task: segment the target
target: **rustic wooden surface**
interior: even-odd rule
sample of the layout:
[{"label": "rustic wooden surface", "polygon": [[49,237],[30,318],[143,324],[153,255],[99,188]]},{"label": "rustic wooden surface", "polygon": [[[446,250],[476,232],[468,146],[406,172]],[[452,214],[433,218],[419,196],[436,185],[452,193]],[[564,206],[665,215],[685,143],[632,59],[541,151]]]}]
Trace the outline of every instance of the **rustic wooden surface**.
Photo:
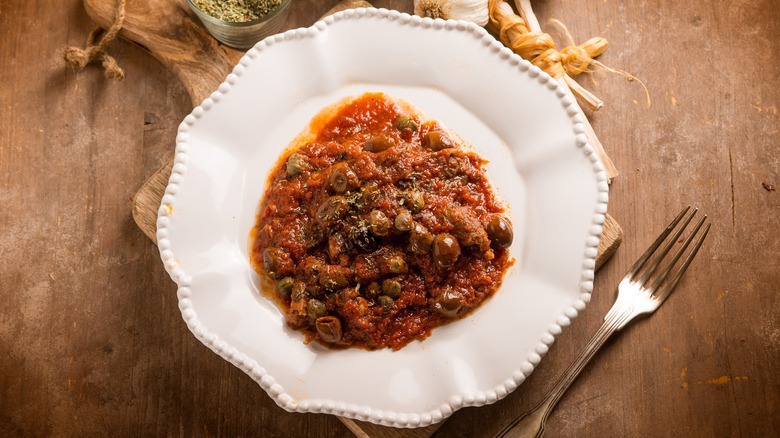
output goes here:
[{"label": "rustic wooden surface", "polygon": [[[610,211],[626,233],[621,248],[597,275],[592,303],[559,338],[533,375],[515,392],[495,405],[458,411],[433,436],[490,437],[512,416],[532,406],[597,328],[613,300],[614,287],[627,268],[682,205],[696,203],[712,217],[714,226],[706,245],[668,302],[653,317],[637,322],[607,344],[562,401],[548,422],[549,436],[777,436],[780,432],[780,211],[780,146],[780,91],[774,83],[780,72],[780,6],[777,1],[588,3],[551,0],[533,3],[544,28],[552,16],[562,20],[577,39],[600,34],[612,42],[601,61],[634,73],[648,84],[653,106],[646,108],[641,86],[601,72],[580,80],[607,103],[592,119],[593,126],[621,173],[610,189]],[[157,249],[134,224],[130,207],[132,194],[169,159],[178,121],[190,111],[188,92],[164,66],[134,45],[119,40],[109,49],[127,73],[124,83],[106,81],[95,67],[76,73],[64,67],[60,51],[67,45],[81,46],[92,27],[80,0],[0,2],[0,200],[0,291],[4,304],[0,310],[0,436],[346,436],[350,432],[332,416],[291,414],[279,409],[249,377],[202,346],[181,322],[173,285],[160,264]],[[337,1],[295,0],[288,26],[308,25]],[[378,1],[373,4],[410,11],[412,0]]]}]

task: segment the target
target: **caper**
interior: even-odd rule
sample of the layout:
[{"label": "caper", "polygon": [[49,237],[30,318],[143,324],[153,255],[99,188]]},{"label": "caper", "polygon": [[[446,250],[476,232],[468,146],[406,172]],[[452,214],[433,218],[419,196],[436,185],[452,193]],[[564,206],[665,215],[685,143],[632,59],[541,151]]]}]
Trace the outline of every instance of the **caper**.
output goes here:
[{"label": "caper", "polygon": [[370,283],[367,287],[366,292],[367,295],[372,297],[378,295],[381,291],[381,287],[378,282],[375,282],[375,281]]},{"label": "caper", "polygon": [[378,134],[373,137],[364,143],[363,147],[366,151],[375,153],[383,151],[389,149],[395,145],[395,141],[390,137],[386,135],[382,134]]},{"label": "caper", "polygon": [[331,168],[329,178],[329,183],[334,192],[342,194],[357,187],[359,181],[357,176],[346,163],[342,162],[335,165]]},{"label": "caper", "polygon": [[407,116],[401,115],[396,117],[394,121],[394,125],[396,129],[403,132],[405,130],[416,131],[418,126],[415,120]]},{"label": "caper", "polygon": [[489,219],[486,227],[486,231],[490,240],[495,247],[504,249],[511,246],[513,239],[513,230],[511,225],[507,219],[503,216],[498,214],[492,214]]},{"label": "caper", "polygon": [[409,231],[412,226],[412,216],[409,210],[403,209],[396,215],[394,222],[395,228],[400,231]]},{"label": "caper", "polygon": [[446,133],[439,131],[429,131],[425,136],[422,141],[423,146],[430,149],[434,151],[438,151],[447,148],[451,148],[454,144],[452,140]]},{"label": "caper", "polygon": [[348,201],[342,196],[335,195],[337,196],[332,196],[322,203],[317,212],[316,217],[318,221],[322,226],[327,227],[331,226],[345,217],[349,209]]},{"label": "caper", "polygon": [[322,316],[316,319],[315,326],[320,340],[327,343],[338,343],[342,338],[342,330],[341,321],[334,316]]},{"label": "caper", "polygon": [[416,213],[422,210],[425,206],[425,200],[422,191],[414,190],[406,194],[406,201],[408,206],[411,211]]},{"label": "caper", "polygon": [[401,292],[401,285],[399,281],[392,279],[387,279],[382,282],[382,290],[383,294],[390,297],[395,299],[399,297]]},{"label": "caper", "polygon": [[432,250],[433,262],[442,267],[447,267],[451,266],[456,262],[460,255],[460,246],[456,238],[450,234],[446,233],[440,233],[433,239]]},{"label": "caper", "polygon": [[316,319],[327,314],[327,308],[325,304],[321,301],[316,299],[310,299],[307,304],[307,313],[308,317],[312,319]]},{"label": "caper", "polygon": [[408,272],[408,266],[406,262],[402,256],[398,255],[390,258],[388,262],[388,270],[392,273],[399,274]]},{"label": "caper", "polygon": [[391,224],[389,219],[387,217],[382,211],[378,210],[371,210],[369,217],[369,227],[372,233],[377,236],[385,236],[388,232]]},{"label": "caper", "polygon": [[288,176],[293,177],[298,175],[308,170],[309,166],[305,158],[302,154],[296,153],[292,153],[288,158],[286,166],[286,171]]},{"label": "caper", "polygon": [[416,254],[427,254],[429,251],[433,241],[433,237],[426,227],[421,224],[414,222],[410,231],[409,250],[410,251]]},{"label": "caper", "polygon": [[448,289],[434,299],[433,307],[438,313],[451,318],[456,316],[461,309],[463,305],[458,295],[453,291]]},{"label": "caper", "polygon": [[285,298],[289,298],[291,295],[294,283],[294,279],[290,277],[285,277],[277,282],[277,291],[280,297]]},{"label": "caper", "polygon": [[309,296],[316,298],[322,298],[325,294],[326,293],[325,289],[318,284],[314,284],[312,285],[307,285],[307,286],[306,290]]},{"label": "caper", "polygon": [[263,250],[263,262],[264,268],[267,274],[274,278],[277,278],[285,273],[286,269],[286,261],[290,259],[286,252],[280,248],[270,247]]},{"label": "caper", "polygon": [[384,312],[385,313],[387,313],[391,311],[394,305],[394,299],[386,295],[381,295],[378,299],[378,303]]}]

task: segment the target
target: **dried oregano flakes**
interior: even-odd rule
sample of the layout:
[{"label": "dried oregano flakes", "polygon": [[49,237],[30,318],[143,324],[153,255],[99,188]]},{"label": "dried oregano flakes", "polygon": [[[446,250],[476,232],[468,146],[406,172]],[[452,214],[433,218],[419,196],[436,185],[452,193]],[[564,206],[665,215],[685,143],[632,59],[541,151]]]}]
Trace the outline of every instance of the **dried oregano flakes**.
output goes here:
[{"label": "dried oregano flakes", "polygon": [[224,21],[233,22],[245,22],[255,20],[261,18],[271,12],[283,2],[283,0],[193,0],[194,4],[203,12],[213,17]]}]

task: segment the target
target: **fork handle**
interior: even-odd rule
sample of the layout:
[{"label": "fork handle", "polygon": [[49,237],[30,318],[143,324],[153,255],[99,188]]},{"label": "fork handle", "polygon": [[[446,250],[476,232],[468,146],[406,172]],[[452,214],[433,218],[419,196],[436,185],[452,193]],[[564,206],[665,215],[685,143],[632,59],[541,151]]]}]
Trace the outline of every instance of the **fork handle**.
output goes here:
[{"label": "fork handle", "polygon": [[521,415],[495,436],[500,437],[514,437],[518,438],[537,437],[543,435],[545,423],[550,413],[568,388],[608,338],[627,322],[635,316],[633,308],[630,304],[617,302],[610,310],[602,325],[568,368],[546,395],[540,403],[530,411]]}]

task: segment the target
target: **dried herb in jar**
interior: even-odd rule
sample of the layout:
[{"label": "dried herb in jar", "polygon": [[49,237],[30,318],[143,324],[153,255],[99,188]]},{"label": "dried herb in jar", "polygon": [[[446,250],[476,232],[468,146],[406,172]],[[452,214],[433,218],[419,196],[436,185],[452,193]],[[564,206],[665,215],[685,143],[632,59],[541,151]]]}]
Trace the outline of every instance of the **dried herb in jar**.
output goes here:
[{"label": "dried herb in jar", "polygon": [[194,4],[203,12],[213,17],[224,21],[233,22],[245,22],[258,19],[268,14],[281,4],[283,0],[193,0]]}]

